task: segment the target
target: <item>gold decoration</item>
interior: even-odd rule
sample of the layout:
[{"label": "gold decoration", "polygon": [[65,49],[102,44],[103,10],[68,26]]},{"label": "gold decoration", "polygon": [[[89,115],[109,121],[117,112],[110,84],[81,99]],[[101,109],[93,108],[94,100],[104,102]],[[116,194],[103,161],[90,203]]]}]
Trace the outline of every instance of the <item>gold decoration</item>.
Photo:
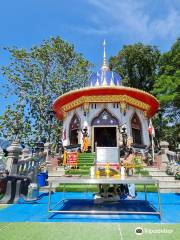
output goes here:
[{"label": "gold decoration", "polygon": [[70,111],[72,109],[76,108],[85,103],[107,103],[120,102],[124,102],[133,106],[141,109],[145,111],[149,111],[150,109],[150,105],[136,99],[132,97],[125,95],[101,95],[97,96],[83,96],[65,105],[61,108],[62,113]]},{"label": "gold decoration", "polygon": [[84,112],[87,112],[85,113],[89,112],[89,102],[85,102],[83,105]]},{"label": "gold decoration", "polygon": [[[107,71],[109,69],[106,61],[106,42],[105,42],[105,39],[103,43],[103,47],[104,47],[104,55],[103,55],[103,65],[102,65],[102,69],[103,71]],[[106,83],[106,82],[105,83]],[[106,85],[106,84],[105,84]]]},{"label": "gold decoration", "polygon": [[125,102],[120,102],[120,111],[125,114],[127,105]]},{"label": "gold decoration", "polygon": [[62,112],[64,120],[67,116],[67,112],[63,111]]},{"label": "gold decoration", "polygon": [[147,118],[147,111],[144,111],[144,117]]}]

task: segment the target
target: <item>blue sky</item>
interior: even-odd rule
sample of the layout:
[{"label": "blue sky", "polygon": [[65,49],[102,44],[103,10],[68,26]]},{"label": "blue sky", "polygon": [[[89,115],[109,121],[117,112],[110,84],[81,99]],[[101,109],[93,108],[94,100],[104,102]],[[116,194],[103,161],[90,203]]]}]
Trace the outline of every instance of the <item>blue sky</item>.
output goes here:
[{"label": "blue sky", "polygon": [[[55,36],[59,35],[64,40],[74,44],[77,51],[82,53],[86,58],[96,65],[96,68],[100,67],[102,60],[102,45],[103,39],[106,39],[107,45],[107,52],[108,58],[116,53],[121,49],[123,45],[130,44],[137,42],[141,42],[158,46],[161,52],[169,50],[171,46],[180,35],[180,0],[28,0],[9,0],[3,1],[1,0],[0,5],[1,12],[0,17],[0,67],[7,64],[9,60],[8,54],[1,48],[4,46],[13,46],[29,48],[33,45],[37,45],[41,43],[43,39],[47,39],[51,36]],[[12,97],[5,100],[0,95],[0,114],[3,113],[6,104],[13,101]],[[0,73],[0,82],[5,81]]]}]

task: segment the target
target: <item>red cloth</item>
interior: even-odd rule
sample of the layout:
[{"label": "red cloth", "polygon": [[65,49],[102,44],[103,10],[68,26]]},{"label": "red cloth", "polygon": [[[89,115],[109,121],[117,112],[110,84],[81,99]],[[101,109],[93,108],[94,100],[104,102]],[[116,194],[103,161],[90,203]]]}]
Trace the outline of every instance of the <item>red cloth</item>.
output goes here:
[{"label": "red cloth", "polygon": [[149,124],[148,128],[149,134],[153,137],[155,137],[155,131],[153,126],[152,123],[151,118]]}]

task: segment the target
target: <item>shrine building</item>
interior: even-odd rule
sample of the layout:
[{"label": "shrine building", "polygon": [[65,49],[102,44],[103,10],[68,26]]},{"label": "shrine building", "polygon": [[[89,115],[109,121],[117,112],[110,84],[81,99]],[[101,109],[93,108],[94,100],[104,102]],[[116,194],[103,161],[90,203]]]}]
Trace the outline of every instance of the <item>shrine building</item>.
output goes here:
[{"label": "shrine building", "polygon": [[115,72],[109,70],[106,60],[106,54],[105,43],[104,45],[104,50],[103,63],[101,69],[97,72],[93,73],[90,77],[88,86],[80,89],[70,91],[57,98],[53,104],[53,108],[57,118],[63,121],[63,134],[62,139],[64,147],[71,145],[71,146],[82,145],[83,143],[83,130],[86,129],[88,135],[90,147],[92,152],[95,151],[95,146],[114,147],[118,147],[122,145],[122,128],[126,128],[127,137],[132,139],[134,146],[141,147],[150,146],[150,140],[148,130],[149,119],[155,114],[159,106],[158,100],[152,95],[147,92],[134,88],[123,86],[121,76]]}]

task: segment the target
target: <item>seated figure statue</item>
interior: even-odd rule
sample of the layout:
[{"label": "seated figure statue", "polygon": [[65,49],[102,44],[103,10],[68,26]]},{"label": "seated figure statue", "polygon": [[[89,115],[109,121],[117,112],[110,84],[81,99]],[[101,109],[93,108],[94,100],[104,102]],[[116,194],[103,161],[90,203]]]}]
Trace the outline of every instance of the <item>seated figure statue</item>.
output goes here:
[{"label": "seated figure statue", "polygon": [[[135,157],[135,154],[132,148],[130,148],[128,154],[122,161],[123,165],[133,165],[133,161]],[[135,184],[127,184],[128,190],[128,199],[134,199],[135,197]]]}]

